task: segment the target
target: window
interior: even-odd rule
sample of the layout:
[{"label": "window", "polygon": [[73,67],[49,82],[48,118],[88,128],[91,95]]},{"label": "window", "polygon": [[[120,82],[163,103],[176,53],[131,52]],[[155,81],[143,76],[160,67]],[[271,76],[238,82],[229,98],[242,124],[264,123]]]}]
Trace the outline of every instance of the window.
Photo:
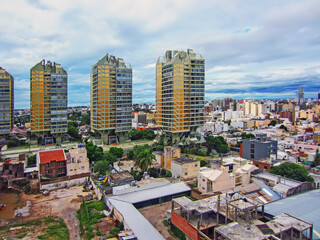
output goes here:
[{"label": "window", "polygon": [[70,171],[73,171],[73,169],[70,169]]},{"label": "window", "polygon": [[185,169],[188,169],[188,166],[186,164]]},{"label": "window", "polygon": [[195,164],[195,167],[199,166],[197,165],[199,164]]},{"label": "window", "polygon": [[185,172],[185,176],[189,173]]},{"label": "window", "polygon": [[81,166],[81,170],[84,170],[85,167],[83,166]]}]

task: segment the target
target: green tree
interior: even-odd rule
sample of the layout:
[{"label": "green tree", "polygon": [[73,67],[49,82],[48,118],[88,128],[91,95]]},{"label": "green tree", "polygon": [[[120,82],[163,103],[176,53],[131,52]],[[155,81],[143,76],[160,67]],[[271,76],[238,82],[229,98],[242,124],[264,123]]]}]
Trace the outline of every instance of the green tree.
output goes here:
[{"label": "green tree", "polygon": [[90,162],[93,162],[103,160],[103,150],[102,148],[97,146],[90,142],[87,142],[86,145],[87,155],[89,159]]},{"label": "green tree", "polygon": [[208,162],[205,160],[200,160],[200,167],[204,167],[208,165]]},{"label": "green tree", "polygon": [[134,159],[134,151],[133,150],[129,150],[127,154],[127,158],[130,160]]},{"label": "green tree", "polygon": [[105,175],[107,170],[109,170],[109,167],[110,165],[108,161],[102,160],[104,161],[99,161],[94,164],[94,172],[97,172],[102,175]]},{"label": "green tree", "polygon": [[228,124],[229,127],[231,124],[231,120],[225,120],[224,122]]},{"label": "green tree", "polygon": [[319,166],[320,164],[320,155],[318,150],[317,148],[316,152],[313,164],[311,165],[314,167]]},{"label": "green tree", "polygon": [[225,141],[223,137],[219,137],[209,136],[205,138],[207,143],[207,154],[210,154],[214,148],[218,153],[225,153],[229,151],[228,146]]},{"label": "green tree", "polygon": [[142,133],[136,129],[133,129],[129,131],[129,136],[131,140],[136,140],[141,138],[142,137]]},{"label": "green tree", "polygon": [[273,167],[270,171],[270,173],[283,176],[300,181],[305,182],[305,181],[312,182],[315,180],[310,176],[308,171],[304,167],[294,163],[284,163],[279,166]]},{"label": "green tree", "polygon": [[76,128],[72,122],[69,122],[68,125],[67,129],[68,133],[70,136],[71,137],[74,139],[72,140],[81,141],[81,134],[80,136],[79,131],[77,127]]},{"label": "green tree", "polygon": [[288,128],[286,126],[282,125],[281,124],[280,129],[284,129],[287,133],[288,132]]},{"label": "green tree", "polygon": [[275,126],[277,123],[277,121],[273,120],[267,125],[270,126]]},{"label": "green tree", "polygon": [[109,152],[119,158],[121,158],[123,156],[124,150],[122,148],[118,147],[111,147],[109,151]]},{"label": "green tree", "polygon": [[149,149],[143,149],[137,156],[137,163],[139,167],[140,167],[143,172],[147,170],[149,166],[151,166],[153,158],[154,160],[155,158],[155,157]]},{"label": "green tree", "polygon": [[14,147],[26,145],[25,144],[26,141],[25,140],[21,140],[17,138],[13,138],[9,140],[7,144],[8,149],[9,148]]},{"label": "green tree", "polygon": [[80,126],[83,125],[90,125],[90,112],[87,114],[85,114],[81,116]]},{"label": "green tree", "polygon": [[143,139],[144,138],[149,140],[153,140],[156,136],[156,135],[153,130],[142,130]]},{"label": "green tree", "polygon": [[117,161],[117,156],[116,156],[110,152],[107,152],[103,154],[103,159],[107,161],[111,164],[116,161]]},{"label": "green tree", "polygon": [[28,156],[27,160],[28,162],[28,167],[36,164],[36,154]]},{"label": "green tree", "polygon": [[242,139],[254,139],[255,137],[255,135],[250,133],[249,134],[245,133],[242,133],[241,136]]},{"label": "green tree", "polygon": [[163,145],[159,145],[156,147],[156,151],[164,151],[164,146]]}]

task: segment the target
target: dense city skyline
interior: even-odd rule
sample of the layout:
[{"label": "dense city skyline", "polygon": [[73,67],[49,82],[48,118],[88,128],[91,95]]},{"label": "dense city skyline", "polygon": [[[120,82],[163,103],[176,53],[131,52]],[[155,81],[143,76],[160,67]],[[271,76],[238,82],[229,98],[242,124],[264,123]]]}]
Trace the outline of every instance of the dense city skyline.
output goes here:
[{"label": "dense city skyline", "polygon": [[155,103],[155,65],[158,58],[168,49],[184,50],[191,48],[201,53],[206,60],[206,77],[205,86],[206,100],[228,97],[238,99],[283,98],[294,98],[300,85],[304,86],[305,98],[315,98],[320,87],[319,36],[318,25],[320,18],[320,4],[316,1],[261,1],[230,1],[226,2],[214,1],[164,1],[160,2],[140,1],[117,1],[109,2],[95,1],[69,2],[59,1],[50,2],[40,1],[15,1],[3,1],[0,16],[1,35],[0,44],[0,63],[15,79],[15,108],[30,108],[30,68],[43,59],[62,64],[68,73],[68,106],[90,105],[90,73],[92,65],[103,55],[108,53],[125,59],[133,68],[133,103]]}]

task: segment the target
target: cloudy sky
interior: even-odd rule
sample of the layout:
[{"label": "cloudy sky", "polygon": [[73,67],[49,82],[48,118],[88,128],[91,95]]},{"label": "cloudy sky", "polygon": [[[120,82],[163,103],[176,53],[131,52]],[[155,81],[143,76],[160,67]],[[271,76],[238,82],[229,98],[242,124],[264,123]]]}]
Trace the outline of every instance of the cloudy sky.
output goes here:
[{"label": "cloudy sky", "polygon": [[315,98],[320,88],[320,1],[266,0],[241,0],[235,1],[207,0],[195,1],[189,0],[112,0],[56,0],[52,1],[38,0],[1,0],[0,17],[0,65],[15,77],[15,108],[29,108],[30,68],[43,59],[54,61],[61,64],[68,72],[69,96],[69,106],[88,105],[90,100],[90,71],[92,66],[107,53],[123,58],[133,66],[133,103],[155,102],[155,63],[158,57],[163,55],[167,49],[185,50],[190,47],[206,58],[206,100],[229,97],[241,99],[281,98],[294,97],[300,85],[304,86],[305,96]]}]

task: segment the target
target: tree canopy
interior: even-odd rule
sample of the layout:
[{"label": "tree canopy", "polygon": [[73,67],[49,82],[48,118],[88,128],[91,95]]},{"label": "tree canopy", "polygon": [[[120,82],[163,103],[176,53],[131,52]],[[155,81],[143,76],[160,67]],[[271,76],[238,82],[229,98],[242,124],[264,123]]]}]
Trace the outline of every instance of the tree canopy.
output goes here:
[{"label": "tree canopy", "polygon": [[275,126],[277,123],[277,121],[273,120],[267,125],[270,126]]},{"label": "tree canopy", "polygon": [[304,167],[294,163],[284,163],[279,166],[273,167],[270,171],[270,173],[283,176],[300,181],[305,182],[305,181],[312,182],[315,180],[310,176],[308,171]]},{"label": "tree canopy", "polygon": [[213,149],[217,151],[219,153],[227,153],[229,150],[228,146],[223,137],[219,136],[220,137],[209,136],[205,138],[207,143],[207,152],[210,153]]},{"label": "tree canopy", "polygon": [[105,175],[107,170],[109,170],[109,167],[110,165],[108,161],[102,160],[103,161],[99,161],[94,164],[94,172],[97,172],[102,175]]},{"label": "tree canopy", "polygon": [[67,129],[68,133],[73,140],[77,141],[81,141],[82,140],[81,138],[81,134],[80,136],[78,128],[75,126],[74,122],[69,122],[68,125]]},{"label": "tree canopy", "polygon": [[316,152],[313,164],[312,165],[313,167],[318,166],[320,165],[320,155],[318,150],[317,148]]},{"label": "tree canopy", "polygon": [[288,131],[288,129],[285,125],[281,125],[280,128],[281,129],[286,130],[284,131]]},{"label": "tree canopy", "polygon": [[109,150],[110,153],[114,155],[118,158],[121,158],[123,156],[124,150],[122,148],[118,147],[111,147]]},{"label": "tree canopy", "polygon": [[249,134],[245,133],[242,133],[241,136],[242,139],[254,139],[255,137],[255,135],[250,133]]},{"label": "tree canopy", "polygon": [[131,140],[144,139],[153,140],[156,136],[156,135],[153,130],[142,130],[138,131],[137,129],[133,129],[129,131],[129,135]]},{"label": "tree canopy", "polygon": [[137,156],[137,163],[141,169],[142,171],[146,171],[151,164],[152,164],[152,160],[156,158],[155,157],[149,149],[143,149]]},{"label": "tree canopy", "polygon": [[90,142],[87,142],[86,145],[87,155],[89,159],[90,162],[93,162],[103,160],[103,150],[102,148],[97,146]]}]

